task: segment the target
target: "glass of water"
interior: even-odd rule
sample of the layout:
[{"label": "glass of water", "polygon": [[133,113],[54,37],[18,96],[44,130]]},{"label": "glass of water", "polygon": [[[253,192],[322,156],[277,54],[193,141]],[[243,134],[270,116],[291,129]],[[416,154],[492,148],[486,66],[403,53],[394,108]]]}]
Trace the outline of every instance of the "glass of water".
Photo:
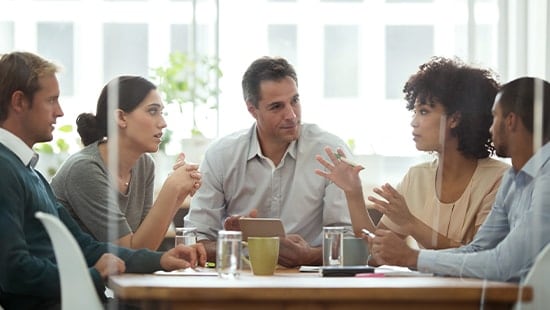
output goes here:
[{"label": "glass of water", "polygon": [[177,227],[175,230],[175,246],[179,245],[177,244],[191,245],[195,244],[197,240],[196,227]]},{"label": "glass of water", "polygon": [[241,267],[241,245],[242,235],[240,231],[234,231],[222,230],[218,232],[216,259],[216,269],[220,278],[238,278]]},{"label": "glass of water", "polygon": [[335,227],[323,227],[323,266],[343,266],[344,262],[343,243],[345,228],[341,227],[333,226]]}]

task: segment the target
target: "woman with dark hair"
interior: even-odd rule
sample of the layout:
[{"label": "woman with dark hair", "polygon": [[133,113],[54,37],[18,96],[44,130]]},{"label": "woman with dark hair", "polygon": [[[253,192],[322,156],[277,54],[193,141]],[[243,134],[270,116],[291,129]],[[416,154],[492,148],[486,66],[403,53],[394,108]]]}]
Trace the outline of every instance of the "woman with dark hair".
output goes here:
[{"label": "woman with dark hair", "polygon": [[360,235],[363,228],[374,231],[378,228],[391,230],[404,237],[411,236],[421,247],[435,249],[454,247],[469,243],[489,213],[503,174],[509,165],[489,157],[494,151],[489,130],[492,122],[491,108],[499,86],[490,71],[469,66],[457,59],[435,57],[419,67],[419,71],[410,77],[404,87],[407,109],[413,111],[412,134],[418,150],[433,152],[438,156],[434,160],[411,167],[396,189],[387,183],[373,191],[381,197],[368,196],[373,208],[384,214],[376,227],[367,212],[359,174],[363,167],[350,165],[341,160],[344,155],[339,149],[335,155],[330,149],[325,149],[332,164],[317,155],[318,160],[328,171],[317,170],[316,173],[329,179],[345,191],[355,235]]},{"label": "woman with dark hair", "polygon": [[[96,115],[89,113],[80,114],[77,119],[78,131],[85,147],[67,159],[53,178],[51,184],[57,198],[69,211],[83,229],[100,241],[110,241],[129,248],[145,248],[156,250],[163,240],[174,215],[186,197],[193,194],[200,187],[201,177],[197,165],[185,163],[183,154],[179,157],[172,174],[167,178],[153,203],[154,176],[154,162],[148,153],[157,152],[166,123],[162,114],[163,104],[155,85],[144,78],[137,76],[119,76],[105,85],[98,99]],[[109,109],[113,112],[117,128],[116,132],[111,133],[108,129]],[[118,151],[117,167],[108,167],[108,156],[111,151]],[[112,175],[117,181],[117,198],[110,194]],[[117,140],[116,150],[109,149],[108,139],[116,135]],[[113,91],[118,102],[114,108],[109,106]]]}]

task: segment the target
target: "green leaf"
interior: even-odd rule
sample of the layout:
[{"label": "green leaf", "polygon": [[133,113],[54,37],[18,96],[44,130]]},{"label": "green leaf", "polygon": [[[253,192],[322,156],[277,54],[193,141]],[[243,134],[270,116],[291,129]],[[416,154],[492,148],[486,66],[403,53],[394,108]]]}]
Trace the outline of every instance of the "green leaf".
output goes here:
[{"label": "green leaf", "polygon": [[73,126],[69,124],[68,125],[64,125],[60,127],[57,128],[57,130],[58,130],[65,133],[69,133],[73,131]]},{"label": "green leaf", "polygon": [[36,145],[35,144],[34,150],[39,153],[48,154],[53,154],[54,152],[54,150],[52,146],[48,143],[40,143]]},{"label": "green leaf", "polygon": [[56,140],[56,144],[60,151],[61,152],[68,152],[70,146],[69,145],[64,139],[60,138]]}]

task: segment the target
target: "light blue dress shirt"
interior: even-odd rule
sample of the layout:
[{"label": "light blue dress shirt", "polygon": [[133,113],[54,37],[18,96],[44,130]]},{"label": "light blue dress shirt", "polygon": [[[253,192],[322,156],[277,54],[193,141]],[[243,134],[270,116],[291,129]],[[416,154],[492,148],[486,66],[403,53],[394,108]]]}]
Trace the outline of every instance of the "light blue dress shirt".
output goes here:
[{"label": "light blue dress shirt", "polygon": [[471,243],[459,248],[443,250],[420,250],[417,267],[420,271],[453,276],[484,278],[491,280],[520,282],[527,274],[537,255],[550,241],[550,143],[546,143],[517,173],[512,167],[505,173],[491,212]]},{"label": "light blue dress shirt", "polygon": [[282,219],[286,234],[298,234],[312,246],[320,246],[322,226],[352,226],[343,191],[322,177],[315,174],[314,170],[323,168],[314,157],[318,154],[323,155],[325,146],[343,149],[347,157],[351,157],[350,151],[341,139],[311,124],[302,124],[299,139],[290,144],[281,162],[277,166],[262,154],[257,137],[255,124],[249,129],[226,136],[215,142],[209,147],[201,164],[202,184],[192,199],[189,213],[185,218],[185,226],[197,227],[199,241],[205,239],[216,240],[218,231],[223,229],[223,222],[226,217],[232,215],[248,215],[253,208],[258,209],[258,217],[272,217]]}]

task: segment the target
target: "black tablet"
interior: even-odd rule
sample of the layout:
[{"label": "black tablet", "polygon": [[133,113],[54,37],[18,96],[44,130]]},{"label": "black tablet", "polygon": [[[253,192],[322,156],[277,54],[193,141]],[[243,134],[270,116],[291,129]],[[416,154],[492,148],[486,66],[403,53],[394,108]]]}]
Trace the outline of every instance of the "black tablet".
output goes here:
[{"label": "black tablet", "polygon": [[374,267],[366,266],[324,266],[320,268],[323,277],[352,277],[360,273],[374,273],[375,269]]}]

